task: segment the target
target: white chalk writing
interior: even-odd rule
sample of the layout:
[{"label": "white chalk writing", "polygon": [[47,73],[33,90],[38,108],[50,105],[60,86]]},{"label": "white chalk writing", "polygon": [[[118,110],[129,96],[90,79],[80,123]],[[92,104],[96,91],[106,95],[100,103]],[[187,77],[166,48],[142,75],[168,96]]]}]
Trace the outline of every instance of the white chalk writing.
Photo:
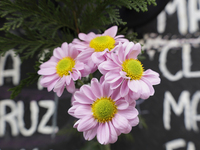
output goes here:
[{"label": "white chalk writing", "polygon": [[[12,136],[16,136],[20,133],[24,136],[31,136],[37,131],[42,134],[50,134],[55,131],[57,132],[59,127],[55,127],[55,130],[53,126],[48,126],[47,123],[50,119],[50,118],[53,114],[55,109],[54,101],[52,100],[41,100],[38,102],[40,107],[38,105],[36,101],[31,101],[30,104],[30,113],[31,125],[29,129],[26,129],[24,123],[24,102],[22,101],[18,101],[17,103],[14,101],[9,99],[5,99],[0,101],[0,137],[3,137],[5,134],[6,125],[9,125],[11,129],[11,134]],[[46,113],[43,116],[39,122],[39,108],[41,107],[47,109]],[[10,112],[5,111],[8,110],[6,108],[10,108]]]}]

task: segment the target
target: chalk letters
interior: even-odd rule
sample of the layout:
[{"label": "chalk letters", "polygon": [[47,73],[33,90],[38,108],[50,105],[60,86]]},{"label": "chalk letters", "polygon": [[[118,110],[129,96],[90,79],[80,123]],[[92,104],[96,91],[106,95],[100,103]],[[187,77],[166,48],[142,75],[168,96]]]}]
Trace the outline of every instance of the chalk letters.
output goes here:
[{"label": "chalk letters", "polygon": [[19,129],[22,135],[25,136],[31,136],[36,130],[38,122],[39,109],[37,104],[36,101],[31,101],[30,104],[30,109],[31,113],[30,111],[31,115],[30,117],[31,119],[31,125],[30,129],[26,129],[24,126],[24,122],[23,118],[24,114],[24,103],[22,101],[18,101],[17,103],[18,109],[18,116],[17,114],[18,119]]},{"label": "chalk letters", "polygon": [[170,121],[171,123],[171,108],[177,116],[180,116],[183,112],[184,110],[185,119],[185,121],[184,119],[186,129],[190,130],[191,129],[190,118],[190,104],[189,97],[190,95],[188,91],[183,91],[181,94],[177,103],[176,102],[172,95],[169,91],[166,91],[164,96],[163,111],[163,120],[164,126],[166,130],[170,130],[171,128]]},{"label": "chalk letters", "polygon": [[[4,77],[12,77],[12,81],[14,85],[18,85],[20,80],[20,66],[21,62],[19,56],[14,53],[13,49],[10,50],[6,52],[4,57],[0,57],[0,85],[1,87],[4,83]],[[5,71],[5,66],[8,55],[9,57],[10,55],[13,61],[13,68],[11,69],[6,69]]]},{"label": "chalk letters", "polygon": [[[165,31],[167,20],[166,14],[167,14],[171,15],[177,11],[178,27],[180,34],[184,35],[187,34],[187,29],[190,33],[194,33],[198,31],[199,29],[200,14],[200,10],[198,10],[197,6],[200,5],[198,0],[187,0],[189,1],[183,0],[173,0],[173,1],[168,3],[163,11],[158,15],[157,20],[157,29],[159,33],[163,33]],[[189,21],[189,26],[188,24]],[[187,13],[188,11],[188,15]]]},{"label": "chalk letters", "polygon": [[[178,138],[180,139],[177,139],[170,141],[165,144],[166,150],[175,150],[179,148],[185,148],[186,146],[186,141],[184,139]],[[191,142],[188,142],[187,146],[187,150],[196,150],[194,143],[190,141]]]},{"label": "chalk letters", "polygon": [[[24,116],[24,105],[23,101],[18,101],[17,103],[14,101],[9,99],[5,99],[0,101],[0,137],[1,137],[5,136],[6,126],[9,125],[11,129],[11,134],[12,136],[16,136],[20,133],[24,136],[32,136],[37,130],[39,133],[46,134],[50,134],[56,131],[57,132],[58,131],[58,127],[52,127],[47,125],[47,123],[51,118],[54,112],[54,106],[55,108],[54,101],[52,100],[43,100],[39,101],[39,107],[38,105],[36,101],[31,101],[30,104],[30,113],[31,125],[29,129],[25,129]],[[46,113],[45,113],[40,121],[39,120],[39,108],[43,107],[47,109]],[[9,113],[6,109],[10,109]]]},{"label": "chalk letters", "polygon": [[[47,100],[43,101],[40,101],[39,104],[41,107],[47,108],[47,111],[43,117],[38,127],[38,132],[45,134],[52,134],[50,133],[54,132],[54,128],[50,126],[46,126],[46,125],[50,118],[53,114],[55,109],[54,109],[55,107],[54,102],[51,100]],[[55,130],[58,131],[58,127],[57,126]]]}]

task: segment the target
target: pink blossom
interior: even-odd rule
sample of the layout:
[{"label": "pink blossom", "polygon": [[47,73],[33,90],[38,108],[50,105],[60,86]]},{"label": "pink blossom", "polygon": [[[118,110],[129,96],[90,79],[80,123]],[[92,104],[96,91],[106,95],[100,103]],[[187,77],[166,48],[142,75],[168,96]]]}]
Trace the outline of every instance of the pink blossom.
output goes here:
[{"label": "pink blossom", "polygon": [[91,86],[87,85],[83,85],[80,89],[80,91],[76,91],[74,95],[74,100],[72,106],[68,111],[69,114],[79,119],[74,125],[74,126],[79,132],[83,132],[83,135],[86,140],[92,140],[96,135],[99,143],[104,144],[113,143],[117,141],[118,137],[121,133],[128,133],[132,130],[132,126],[136,126],[139,122],[138,116],[138,112],[134,104],[129,105],[129,103],[122,97],[118,94],[119,90],[111,90],[109,84],[105,82],[99,83],[97,79],[93,78],[91,82]]},{"label": "pink blossom", "polygon": [[40,82],[43,87],[47,87],[48,91],[50,91],[53,89],[54,93],[55,91],[59,97],[61,96],[65,88],[65,86],[68,91],[68,92],[73,93],[75,90],[75,86],[74,81],[81,78],[84,73],[85,64],[77,60],[77,57],[80,52],[70,43],[70,44],[66,43],[63,43],[61,47],[55,48],[53,52],[53,55],[48,61],[41,64],[40,69],[38,72],[39,75],[42,75]]},{"label": "pink blossom", "polygon": [[111,84],[111,89],[115,89],[119,87],[120,87],[120,93],[122,97],[127,96],[127,95],[134,100],[136,100],[139,98],[146,99],[154,94],[154,90],[153,85],[156,85],[160,83],[160,79],[158,73],[149,69],[145,71],[143,69],[141,62],[137,60],[137,56],[141,51],[141,47],[139,43],[135,44],[132,42],[126,42],[122,44],[120,43],[116,48],[119,54],[112,53],[110,54],[109,59],[108,59],[100,64],[98,68],[100,71],[105,77],[105,81]]},{"label": "pink blossom", "polygon": [[87,34],[83,33],[79,33],[78,37],[80,38],[78,39],[74,39],[72,43],[74,43],[76,47],[79,51],[81,51],[80,55],[77,57],[83,62],[89,62],[91,65],[94,64],[92,69],[91,67],[91,72],[93,72],[97,69],[96,66],[97,65],[106,60],[107,53],[113,52],[113,48],[121,42],[123,43],[124,42],[129,40],[125,39],[123,35],[120,35],[116,36],[118,28],[117,26],[113,26],[105,31],[103,34],[96,34],[92,32],[91,32]]}]

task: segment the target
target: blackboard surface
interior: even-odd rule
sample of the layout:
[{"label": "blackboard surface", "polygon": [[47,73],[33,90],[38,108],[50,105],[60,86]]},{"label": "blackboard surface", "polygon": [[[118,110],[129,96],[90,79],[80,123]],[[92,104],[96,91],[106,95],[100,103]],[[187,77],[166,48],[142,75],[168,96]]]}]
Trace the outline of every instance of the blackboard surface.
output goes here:
[{"label": "blackboard surface", "polygon": [[[144,44],[143,48],[146,59],[142,61],[145,69],[151,69],[158,72],[161,78],[161,84],[155,87],[155,95],[146,100],[138,100],[137,108],[140,113],[140,120],[141,124],[133,128],[130,135],[121,135],[116,143],[111,145],[111,149],[120,150],[122,149],[127,150],[200,150],[200,135],[199,131],[200,125],[200,110],[199,106],[200,98],[200,67],[199,63],[200,53],[200,33],[199,29],[200,13],[200,1],[194,0],[172,0],[158,16],[150,22],[142,26],[133,28],[143,39],[139,42]],[[20,64],[20,69],[17,71],[17,65],[11,77],[0,77],[4,79],[0,82],[0,150],[39,150],[43,149],[50,150],[50,149],[57,150],[79,150],[84,149],[86,144],[94,144],[84,140],[81,133],[72,128],[75,119],[67,114],[70,104],[71,95],[65,92],[58,102],[56,122],[53,122],[54,108],[56,104],[54,100],[54,93],[47,91],[36,85],[24,89],[20,95],[13,100],[9,99],[9,93],[6,89],[18,84],[18,78],[25,78],[26,72],[32,70],[31,64],[35,60],[30,60],[26,63],[22,63],[16,58],[12,57],[12,50],[6,59],[6,64],[3,68],[4,71],[14,68],[13,63]],[[2,67],[2,62],[0,64],[0,70]],[[1,62],[5,58],[0,58]]]},{"label": "blackboard surface", "polygon": [[199,141],[200,137],[199,130],[199,114],[200,110],[199,106],[200,94],[200,83],[199,85],[200,77],[200,71],[199,58],[200,54],[199,47],[199,34],[200,36],[199,27],[199,19],[196,18],[199,14],[199,1],[187,0],[173,0],[165,8],[165,10],[161,12],[157,18],[150,23],[138,29],[143,36],[144,45],[143,48],[146,52],[146,58],[143,62],[146,69],[150,68],[159,72],[161,77],[161,84],[155,87],[156,91],[155,95],[141,104],[141,110],[148,110],[147,114],[142,115],[147,123],[148,129],[137,130],[135,136],[135,143],[136,149],[144,149],[186,150],[196,150],[200,149],[200,145]]}]

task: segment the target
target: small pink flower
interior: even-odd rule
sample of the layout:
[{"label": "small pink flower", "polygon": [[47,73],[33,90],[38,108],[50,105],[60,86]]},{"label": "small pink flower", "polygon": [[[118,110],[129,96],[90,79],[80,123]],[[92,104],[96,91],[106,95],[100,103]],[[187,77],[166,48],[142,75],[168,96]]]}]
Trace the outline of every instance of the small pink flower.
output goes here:
[{"label": "small pink flower", "polygon": [[99,83],[97,79],[93,78],[91,82],[91,86],[87,85],[83,85],[80,89],[80,91],[76,91],[74,95],[74,100],[72,106],[68,111],[69,114],[79,119],[74,125],[74,126],[79,132],[83,132],[84,138],[87,140],[92,140],[96,135],[99,143],[104,144],[113,143],[117,141],[118,137],[121,133],[128,133],[132,130],[132,126],[136,126],[139,122],[138,116],[138,112],[134,106],[134,104],[129,105],[129,103],[122,97],[118,94],[120,90],[111,90],[109,84],[105,82]]},{"label": "small pink flower", "polygon": [[65,87],[69,91],[67,92],[73,93],[75,90],[75,86],[74,81],[81,78],[84,71],[85,64],[77,60],[77,55],[78,57],[79,52],[71,43],[69,44],[65,42],[66,43],[63,43],[61,47],[55,48],[53,52],[53,56],[46,62],[42,64],[41,63],[40,69],[38,72],[39,75],[42,75],[42,78],[40,82],[43,87],[47,87],[48,91],[50,91],[53,89],[54,93],[55,91],[59,97],[61,96],[63,92]]},{"label": "small pink flower", "polygon": [[[127,39],[123,38],[125,36],[121,35],[116,36],[118,28],[117,26],[113,26],[105,31],[103,34],[96,34],[92,32],[88,33],[89,34],[80,33],[78,36],[80,40],[76,39],[74,39],[73,43],[75,44],[77,49],[82,52],[80,54],[78,57],[83,62],[89,62],[90,64],[93,63],[97,65],[106,60],[106,57],[107,53],[112,52],[114,47],[120,42],[124,43],[122,42],[128,41]],[[91,72],[95,70],[96,69],[91,68],[93,69]],[[95,66],[93,67],[95,68]]]},{"label": "small pink flower", "polygon": [[139,43],[135,44],[132,42],[126,42],[122,44],[119,44],[116,48],[118,52],[117,55],[115,53],[111,53],[108,60],[100,64],[98,68],[102,74],[104,74],[106,82],[110,83],[111,87],[111,89],[115,89],[120,86],[120,93],[122,97],[127,96],[127,95],[133,99],[133,100],[137,100],[139,98],[146,99],[154,94],[154,89],[152,85],[156,85],[160,83],[160,81],[159,74],[149,69],[145,71],[144,71],[143,67],[141,63],[137,58],[138,55],[141,51],[141,47]]}]

